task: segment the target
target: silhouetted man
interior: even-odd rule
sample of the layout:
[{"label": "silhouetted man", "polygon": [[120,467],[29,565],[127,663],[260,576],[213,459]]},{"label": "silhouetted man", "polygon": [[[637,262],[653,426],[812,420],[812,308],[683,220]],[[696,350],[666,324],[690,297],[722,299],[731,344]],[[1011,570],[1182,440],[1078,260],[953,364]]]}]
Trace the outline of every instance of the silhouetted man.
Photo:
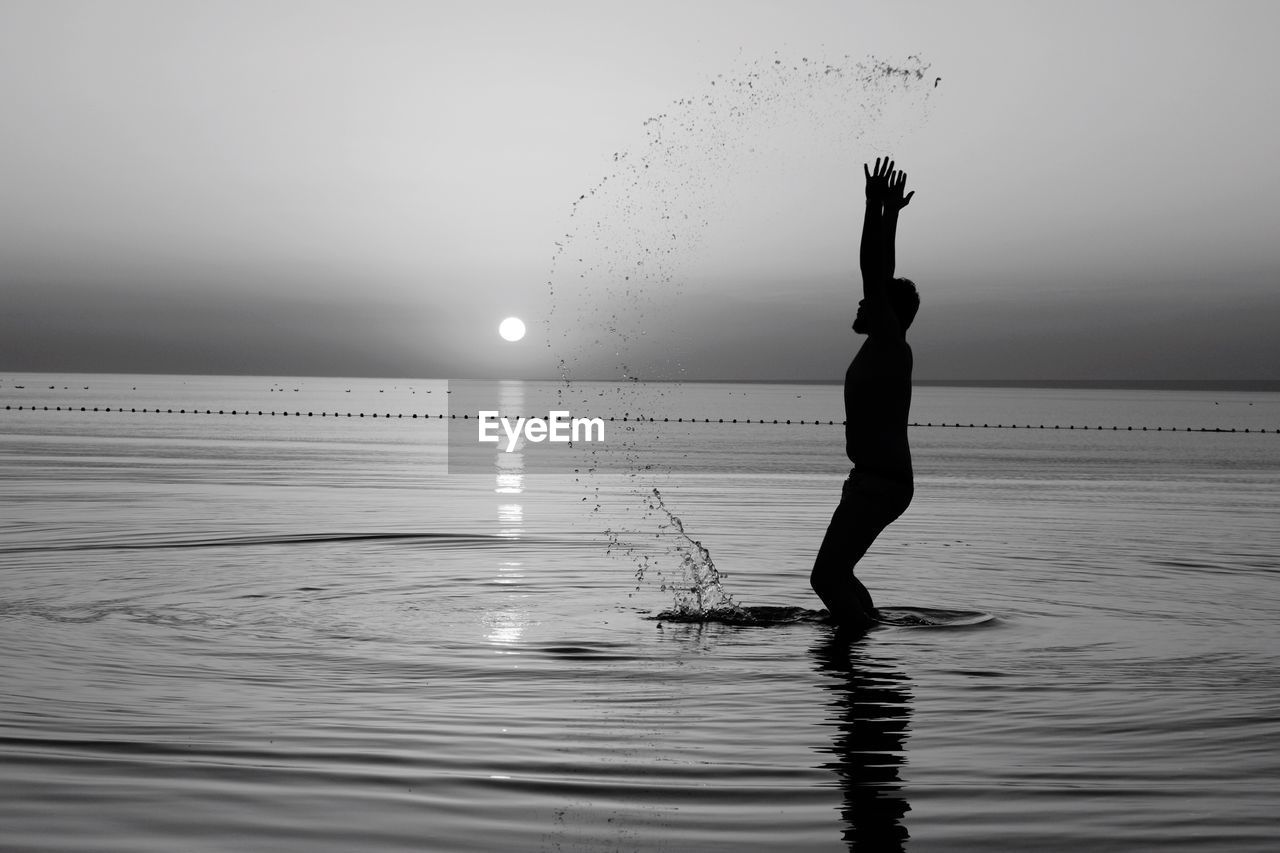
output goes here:
[{"label": "silhouetted man", "polygon": [[816,558],[810,582],[835,621],[843,627],[864,628],[875,622],[877,614],[871,595],[854,575],[854,567],[882,530],[905,511],[913,495],[913,474],[907,434],[913,357],[904,335],[919,307],[919,297],[912,281],[894,277],[896,229],[899,211],[908,204],[914,192],[904,195],[906,175],[887,158],[877,158],[874,173],[864,164],[866,179],[866,206],[860,253],[863,293],[852,329],[867,336],[847,370],[844,385],[846,451],[853,467]]}]

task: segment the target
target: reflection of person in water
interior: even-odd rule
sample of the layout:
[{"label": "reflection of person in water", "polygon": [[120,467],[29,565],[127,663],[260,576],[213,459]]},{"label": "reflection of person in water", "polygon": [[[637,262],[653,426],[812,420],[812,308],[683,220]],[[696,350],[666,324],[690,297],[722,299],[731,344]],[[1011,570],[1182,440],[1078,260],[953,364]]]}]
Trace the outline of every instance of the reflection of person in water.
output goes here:
[{"label": "reflection of person in water", "polygon": [[835,759],[823,765],[836,772],[844,797],[842,813],[845,823],[843,837],[851,851],[902,851],[910,834],[902,822],[910,806],[903,795],[899,767],[905,762],[904,747],[910,712],[910,696],[907,677],[861,655],[844,636],[829,634],[813,649],[818,669],[832,677],[823,685],[834,693],[830,716],[837,726],[832,750]]},{"label": "reflection of person in water", "polygon": [[867,336],[848,369],[844,383],[846,452],[853,465],[812,569],[811,584],[839,626],[864,629],[878,618],[873,599],[852,571],[880,532],[905,511],[913,495],[913,476],[907,429],[911,398],[912,352],[904,337],[920,303],[914,283],[894,276],[896,228],[899,212],[915,193],[904,194],[906,178],[888,158],[877,159],[874,172],[866,168],[866,206],[860,253],[863,293],[852,330]]}]

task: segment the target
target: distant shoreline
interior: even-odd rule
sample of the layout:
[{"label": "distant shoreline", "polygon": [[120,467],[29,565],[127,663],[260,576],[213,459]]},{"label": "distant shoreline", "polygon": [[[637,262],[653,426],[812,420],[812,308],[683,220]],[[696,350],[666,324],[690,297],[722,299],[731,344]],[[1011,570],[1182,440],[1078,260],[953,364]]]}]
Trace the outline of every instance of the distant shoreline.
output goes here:
[{"label": "distant shoreline", "polygon": [[915,384],[928,386],[961,387],[1028,388],[1063,389],[1131,390],[1259,391],[1268,392],[1280,391],[1280,380],[917,380]]},{"label": "distant shoreline", "polygon": [[[1017,388],[1034,389],[1213,391],[1254,392],[1280,392],[1280,379],[1215,380],[1211,379],[1171,380],[1127,379],[1120,380],[1055,379],[914,379],[914,385],[922,387]],[[243,373],[178,374],[142,371],[54,371],[0,370],[0,387],[10,375],[84,375],[189,376],[197,377],[214,376],[241,377],[334,379],[400,381],[504,381],[472,377],[439,377],[385,376],[376,377],[293,374]],[[842,378],[826,379],[660,379],[639,381],[668,382],[687,384],[824,385],[841,385]],[[571,380],[575,382],[624,382],[619,378],[582,377]],[[518,380],[543,383],[560,381],[555,378]]]},{"label": "distant shoreline", "polygon": [[[1109,390],[1155,390],[1280,392],[1280,380],[1145,380],[1139,379],[1117,380],[1027,380],[971,379],[958,380],[936,379],[914,379],[913,384],[917,386],[942,387]],[[688,383],[812,385],[841,385],[841,379],[817,380],[683,380]]]}]

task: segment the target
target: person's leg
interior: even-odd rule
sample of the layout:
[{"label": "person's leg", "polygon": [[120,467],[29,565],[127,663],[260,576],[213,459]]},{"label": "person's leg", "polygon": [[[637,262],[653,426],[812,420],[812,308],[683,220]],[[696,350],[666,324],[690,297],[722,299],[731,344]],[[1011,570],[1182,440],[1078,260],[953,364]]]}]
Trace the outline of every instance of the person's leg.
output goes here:
[{"label": "person's leg", "polygon": [[895,487],[855,473],[844,484],[841,500],[834,513],[817,555],[811,575],[811,585],[837,623],[850,627],[867,627],[876,620],[877,612],[871,595],[854,573],[854,568],[883,529],[901,514],[910,498],[910,487]]},{"label": "person's leg", "polygon": [[876,618],[878,614],[871,595],[864,585],[851,570],[850,575],[853,586],[853,591],[864,611],[873,618]]},{"label": "person's leg", "polygon": [[842,490],[842,497],[834,512],[817,554],[810,578],[811,586],[823,602],[834,621],[841,625],[853,627],[869,625],[873,620],[874,607],[870,594],[854,575],[853,567],[866,552],[878,531],[868,529],[869,504],[866,496],[852,476]]}]

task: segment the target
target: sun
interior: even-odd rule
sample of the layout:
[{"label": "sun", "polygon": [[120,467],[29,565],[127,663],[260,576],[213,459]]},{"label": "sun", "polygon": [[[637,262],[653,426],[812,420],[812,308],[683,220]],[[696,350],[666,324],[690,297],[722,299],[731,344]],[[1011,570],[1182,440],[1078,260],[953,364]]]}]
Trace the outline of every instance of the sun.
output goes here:
[{"label": "sun", "polygon": [[499,326],[499,334],[506,340],[510,342],[515,342],[520,340],[525,336],[526,330],[524,322],[516,317],[508,317],[501,322]]}]

